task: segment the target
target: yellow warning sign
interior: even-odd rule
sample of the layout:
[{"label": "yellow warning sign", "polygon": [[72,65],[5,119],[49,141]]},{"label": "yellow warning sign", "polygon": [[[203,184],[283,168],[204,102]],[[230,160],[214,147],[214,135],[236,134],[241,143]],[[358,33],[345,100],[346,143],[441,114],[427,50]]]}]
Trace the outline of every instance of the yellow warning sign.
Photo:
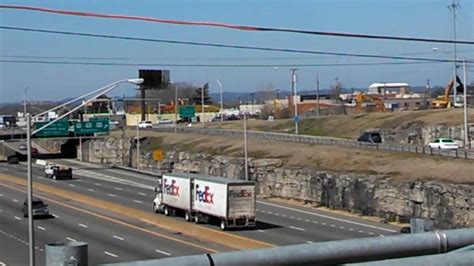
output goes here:
[{"label": "yellow warning sign", "polygon": [[160,149],[156,149],[153,153],[153,159],[157,161],[159,161],[163,160],[163,151]]}]

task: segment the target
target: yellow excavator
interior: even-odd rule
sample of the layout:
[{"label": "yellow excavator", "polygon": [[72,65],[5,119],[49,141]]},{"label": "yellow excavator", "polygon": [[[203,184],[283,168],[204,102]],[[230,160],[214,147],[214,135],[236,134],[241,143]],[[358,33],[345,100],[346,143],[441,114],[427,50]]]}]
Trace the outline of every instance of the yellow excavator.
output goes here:
[{"label": "yellow excavator", "polygon": [[[453,88],[454,83],[454,79],[451,79],[450,81],[445,88],[445,90],[444,95],[438,96],[438,98],[432,102],[431,107],[434,108],[451,108],[452,106],[449,96],[450,95]],[[463,89],[463,85],[460,79],[457,75],[456,80],[457,78],[457,84],[459,84],[457,88],[457,91],[462,91]]]},{"label": "yellow excavator", "polygon": [[383,101],[381,98],[375,95],[366,94],[362,92],[360,92],[356,95],[355,102],[356,100],[355,112],[359,114],[362,110],[362,104],[365,103],[371,103],[375,104],[375,111],[378,112],[387,112],[387,110]]}]

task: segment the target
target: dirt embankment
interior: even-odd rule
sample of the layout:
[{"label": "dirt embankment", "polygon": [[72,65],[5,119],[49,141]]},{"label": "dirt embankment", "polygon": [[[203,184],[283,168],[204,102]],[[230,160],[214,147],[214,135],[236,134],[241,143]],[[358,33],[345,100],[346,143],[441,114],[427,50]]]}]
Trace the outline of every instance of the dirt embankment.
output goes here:
[{"label": "dirt embankment", "polygon": [[[248,144],[249,156],[255,158],[278,158],[283,160],[284,166],[289,167],[307,167],[322,170],[345,172],[353,172],[375,174],[386,174],[399,181],[426,180],[436,180],[463,183],[474,184],[474,162],[469,160],[432,156],[421,156],[416,154],[396,152],[384,152],[373,150],[367,150],[334,146],[316,145],[249,139]],[[141,136],[154,137],[147,140],[141,147],[150,150],[160,148],[166,151],[177,150],[218,155],[237,156],[244,156],[243,139],[193,134],[181,134],[150,132],[141,132]],[[131,130],[127,132],[127,136],[134,136],[135,132]],[[117,131],[111,134],[117,138],[121,135]]]}]

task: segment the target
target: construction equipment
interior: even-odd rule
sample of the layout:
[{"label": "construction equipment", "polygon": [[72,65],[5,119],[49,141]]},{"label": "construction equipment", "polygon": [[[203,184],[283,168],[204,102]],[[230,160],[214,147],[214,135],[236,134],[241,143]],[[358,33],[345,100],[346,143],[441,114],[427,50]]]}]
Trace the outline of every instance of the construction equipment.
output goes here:
[{"label": "construction equipment", "polygon": [[[454,79],[451,79],[445,88],[445,90],[444,95],[438,96],[437,100],[433,100],[431,107],[434,108],[451,108],[452,106],[449,96],[453,88],[454,83]],[[456,76],[456,80],[458,85],[456,90],[462,92],[463,90],[463,85],[459,77],[460,76]]]},{"label": "construction equipment", "polygon": [[362,92],[359,92],[356,96],[355,100],[356,100],[355,112],[359,114],[362,110],[362,104],[365,103],[373,103],[375,106],[375,111],[378,112],[387,112],[387,110],[383,101],[380,97],[376,96],[377,95],[366,94]]}]

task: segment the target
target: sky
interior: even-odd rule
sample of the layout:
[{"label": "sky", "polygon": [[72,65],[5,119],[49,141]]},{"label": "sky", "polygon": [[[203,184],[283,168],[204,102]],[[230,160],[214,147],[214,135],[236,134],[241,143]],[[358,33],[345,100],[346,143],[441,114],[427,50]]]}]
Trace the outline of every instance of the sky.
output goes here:
[{"label": "sky", "polygon": [[[26,87],[27,100],[59,100],[83,94],[115,81],[138,76],[138,69],[170,69],[172,82],[189,82],[199,86],[209,81],[211,93],[220,91],[216,80],[221,82],[224,92],[248,92],[271,88],[289,91],[291,83],[290,66],[297,66],[297,90],[312,90],[316,88],[316,76],[319,76],[321,88],[327,88],[338,80],[346,88],[366,88],[373,82],[406,82],[413,86],[424,86],[429,78],[432,86],[446,84],[452,75],[454,63],[443,63],[355,66],[301,66],[301,64],[340,64],[397,62],[401,60],[362,58],[234,49],[108,39],[15,31],[0,29],[0,59],[19,60],[102,62],[148,64],[191,64],[264,65],[260,67],[228,67],[164,66],[159,67],[70,65],[54,64],[25,64],[0,62],[0,102],[10,102],[21,101]],[[161,0],[72,1],[68,0],[47,1],[2,0],[1,4],[24,5],[78,11],[141,16],[192,21],[210,21],[243,25],[289,28],[308,30],[443,39],[451,39],[453,35],[452,13],[447,7],[453,0],[317,0],[228,0]],[[7,26],[186,41],[308,50],[331,52],[410,56],[443,59],[453,59],[453,44],[448,44],[358,39],[276,32],[241,31],[214,27],[174,25],[137,21],[70,16],[20,10],[0,9],[0,25]],[[461,7],[457,12],[457,40],[474,41],[474,0],[459,0]],[[458,57],[474,60],[474,45],[457,44]],[[123,84],[110,95],[135,95],[135,87]],[[469,66],[468,81],[473,81],[473,67]],[[83,58],[78,60],[69,57]]]}]

